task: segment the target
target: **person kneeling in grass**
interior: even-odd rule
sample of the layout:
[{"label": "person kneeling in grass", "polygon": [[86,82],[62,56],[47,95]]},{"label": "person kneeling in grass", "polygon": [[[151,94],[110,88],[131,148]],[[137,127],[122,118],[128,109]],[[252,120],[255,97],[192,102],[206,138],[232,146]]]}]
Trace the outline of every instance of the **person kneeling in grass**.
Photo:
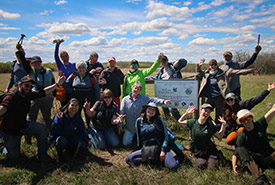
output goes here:
[{"label": "person kneeling in grass", "polygon": [[194,154],[198,169],[212,168],[215,167],[218,159],[219,152],[216,147],[216,145],[211,141],[212,135],[219,139],[222,139],[225,131],[226,123],[220,116],[219,121],[221,124],[220,130],[218,130],[214,121],[208,119],[210,115],[214,108],[208,103],[204,103],[201,107],[200,111],[200,115],[198,119],[190,119],[186,120],[187,116],[195,112],[196,106],[190,105],[185,113],[181,117],[178,121],[181,124],[187,125],[191,132],[191,150]]},{"label": "person kneeling in grass", "polygon": [[263,173],[263,169],[271,168],[275,169],[275,150],[271,147],[269,142],[267,136],[266,130],[268,126],[268,124],[275,115],[275,103],[273,106],[265,115],[255,122],[253,120],[255,116],[253,113],[246,109],[240,110],[237,114],[237,123],[243,125],[244,129],[237,138],[236,145],[236,152],[239,157],[243,163],[247,166],[252,175],[255,180],[255,184],[261,184],[265,183],[269,184],[267,177]]}]

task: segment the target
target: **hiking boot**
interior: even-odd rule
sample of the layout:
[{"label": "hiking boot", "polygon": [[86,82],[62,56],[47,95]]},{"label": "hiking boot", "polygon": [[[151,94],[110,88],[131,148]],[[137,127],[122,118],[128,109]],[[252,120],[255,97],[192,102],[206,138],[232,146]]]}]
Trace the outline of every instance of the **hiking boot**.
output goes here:
[{"label": "hiking boot", "polygon": [[266,176],[264,174],[262,175],[256,179],[253,183],[253,185],[270,185],[270,184]]}]

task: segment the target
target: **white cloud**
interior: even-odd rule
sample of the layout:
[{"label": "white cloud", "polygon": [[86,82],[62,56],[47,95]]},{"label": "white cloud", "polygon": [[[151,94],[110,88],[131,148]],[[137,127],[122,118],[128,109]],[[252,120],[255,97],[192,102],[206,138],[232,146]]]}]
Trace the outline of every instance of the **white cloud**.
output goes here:
[{"label": "white cloud", "polygon": [[207,35],[205,34],[197,34],[193,35],[193,37],[203,37]]},{"label": "white cloud", "polygon": [[15,50],[15,44],[17,40],[17,39],[13,37],[9,37],[7,38],[0,38],[0,48],[6,48],[10,46],[13,46]]},{"label": "white cloud", "polygon": [[132,3],[137,5],[138,3],[142,1],[143,0],[128,0],[125,2],[130,3]]},{"label": "white cloud", "polygon": [[21,28],[15,27],[0,27],[0,30],[21,30]]},{"label": "white cloud", "polygon": [[43,11],[45,12],[40,12],[40,15],[49,15],[49,13],[53,13],[55,11],[51,10],[49,11],[47,10]]},{"label": "white cloud", "polygon": [[148,31],[158,31],[162,30],[167,29],[173,26],[173,24],[167,21],[167,18],[163,17],[164,18],[156,19],[155,19],[149,22],[135,22],[127,23],[116,27],[121,28],[128,30]]},{"label": "white cloud", "polygon": [[228,14],[232,13],[233,9],[234,11],[234,6],[230,6],[225,9],[223,9],[219,11],[215,11],[213,14],[216,16],[220,17],[224,17],[228,16]]},{"label": "white cloud", "polygon": [[235,37],[230,37],[219,39],[212,39],[200,37],[195,39],[188,43],[188,45],[201,45],[206,46],[219,45],[223,45],[231,43],[235,43],[237,47],[238,46],[247,46],[247,44],[252,44],[254,41],[256,44],[256,37],[255,37],[250,34],[245,34],[247,35],[239,35]]},{"label": "white cloud", "polygon": [[136,31],[131,33],[135,34],[133,35],[138,35],[142,34],[142,31]]},{"label": "white cloud", "polygon": [[181,32],[174,28],[171,28],[167,29],[163,31],[160,33],[158,34],[163,36],[172,35],[179,35],[183,32]]},{"label": "white cloud", "polygon": [[109,42],[109,46],[112,47],[116,46],[117,47],[122,46],[127,40],[127,38],[118,38],[120,39],[115,38],[113,39]]},{"label": "white cloud", "polygon": [[192,8],[190,11],[193,13],[194,13],[206,10],[210,8],[211,8],[211,6],[207,4],[204,4],[204,2],[201,2],[197,4],[200,5],[196,8]]},{"label": "white cloud", "polygon": [[138,46],[142,46],[157,45],[162,44],[168,42],[172,42],[170,41],[172,40],[167,37],[139,37],[141,38],[134,39],[131,41],[128,42],[132,44],[133,45]]},{"label": "white cloud", "polygon": [[273,25],[275,24],[275,15],[270,15],[272,16],[268,16],[261,18],[257,19],[253,19],[249,21],[252,23],[261,23]]},{"label": "white cloud", "polygon": [[79,48],[80,47],[98,46],[107,46],[107,39],[104,37],[101,36],[96,38],[91,38],[90,40],[78,41],[73,41],[70,45],[70,46]]},{"label": "white cloud", "polygon": [[192,4],[192,2],[190,1],[184,1],[183,4],[184,6],[188,6]]},{"label": "white cloud", "polygon": [[12,13],[6,12],[1,9],[0,10],[0,20],[3,19],[16,19],[20,17],[21,15],[17,13]]},{"label": "white cloud", "polygon": [[187,39],[189,37],[188,34],[182,34],[182,35],[178,37],[178,39],[183,40]]},{"label": "white cloud", "polygon": [[215,6],[219,6],[225,3],[225,1],[223,0],[215,0],[211,2],[210,5]]},{"label": "white cloud", "polygon": [[91,33],[91,30],[86,24],[82,23],[75,24],[67,23],[61,23],[55,22],[57,23],[47,24],[41,24],[36,26],[39,27],[49,27],[45,30],[46,31],[38,34],[39,35],[49,36],[56,35],[70,35],[81,36],[87,33]]},{"label": "white cloud", "polygon": [[126,35],[127,33],[127,32],[120,29],[119,30],[115,30],[111,32],[110,32],[106,35]]},{"label": "white cloud", "polygon": [[275,26],[271,26],[271,28],[274,32],[275,30]]},{"label": "white cloud", "polygon": [[60,5],[68,3],[68,1],[62,0],[58,1],[55,1],[54,4],[56,5]]},{"label": "white cloud", "polygon": [[244,14],[242,15],[238,14],[234,14],[232,17],[232,19],[234,19],[238,21],[242,21],[251,17],[251,15],[249,14]]},{"label": "white cloud", "polygon": [[146,17],[150,19],[159,16],[168,16],[173,18],[174,19],[181,20],[185,19],[185,18],[190,16],[190,12],[188,7],[178,7],[174,6],[166,5],[160,2],[160,3],[155,2],[153,1],[149,1],[149,3],[146,8],[147,9],[147,13]]}]

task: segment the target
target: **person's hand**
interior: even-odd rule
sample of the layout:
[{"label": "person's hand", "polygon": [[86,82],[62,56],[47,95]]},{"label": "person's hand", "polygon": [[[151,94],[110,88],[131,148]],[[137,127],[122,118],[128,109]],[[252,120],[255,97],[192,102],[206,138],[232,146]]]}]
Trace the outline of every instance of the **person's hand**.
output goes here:
[{"label": "person's hand", "polygon": [[234,175],[238,175],[237,168],[239,167],[236,165],[234,165],[233,169]]},{"label": "person's hand", "polygon": [[6,88],[4,92],[6,93],[9,92],[9,88]]},{"label": "person's hand", "polygon": [[104,79],[106,78],[100,78],[98,82],[100,85],[103,85],[107,83],[108,82]]},{"label": "person's hand", "polygon": [[161,162],[164,161],[165,157],[165,152],[163,151],[161,151],[160,156],[160,160]]},{"label": "person's hand", "polygon": [[23,49],[21,44],[18,44],[17,43],[16,48],[18,51],[22,51],[22,49]]},{"label": "person's hand", "polygon": [[204,58],[200,59],[199,67],[200,66],[201,66],[205,63],[205,59]]},{"label": "person's hand", "polygon": [[96,73],[96,69],[93,69],[88,72],[91,74],[95,74]]},{"label": "person's hand", "polygon": [[162,54],[161,52],[158,57],[158,60],[161,60],[161,62],[164,56],[163,52]]},{"label": "person's hand", "polygon": [[85,110],[89,110],[90,108],[90,102],[87,101],[87,99],[85,99],[85,102],[83,106],[85,109]]},{"label": "person's hand", "polygon": [[273,84],[268,83],[268,89],[266,90],[271,91],[274,89],[275,89],[275,82],[271,83]]},{"label": "person's hand", "polygon": [[257,45],[255,48],[255,53],[257,53],[258,54],[261,50],[262,49],[260,45]]},{"label": "person's hand", "polygon": [[117,118],[115,119],[119,122],[117,123],[123,122],[123,118],[127,115],[122,115],[117,113]]},{"label": "person's hand", "polygon": [[163,100],[165,101],[162,103],[167,104],[169,103],[170,105],[172,101],[170,100]]},{"label": "person's hand", "polygon": [[219,115],[218,121],[223,124],[227,124],[225,120],[220,116]]},{"label": "person's hand", "polygon": [[57,83],[59,85],[61,85],[65,82],[66,78],[65,76],[62,76],[58,77],[56,84]]},{"label": "person's hand", "polygon": [[59,77],[64,76],[64,73],[62,71],[58,71],[58,76],[61,76]]},{"label": "person's hand", "polygon": [[97,73],[100,73],[103,69],[104,68],[98,67],[95,69]]},{"label": "person's hand", "polygon": [[252,68],[251,71],[253,75],[256,75],[257,73],[256,69],[254,68]]},{"label": "person's hand", "polygon": [[193,114],[195,112],[196,106],[192,105],[191,105],[187,108],[186,113],[189,114]]},{"label": "person's hand", "polygon": [[60,111],[60,109],[57,109],[56,114],[57,118],[60,119],[63,117],[63,112]]}]

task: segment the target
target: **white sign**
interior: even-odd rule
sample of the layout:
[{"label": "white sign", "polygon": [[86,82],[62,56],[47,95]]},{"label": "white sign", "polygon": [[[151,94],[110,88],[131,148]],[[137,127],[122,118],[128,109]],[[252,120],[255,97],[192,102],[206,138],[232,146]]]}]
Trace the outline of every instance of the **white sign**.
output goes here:
[{"label": "white sign", "polygon": [[196,80],[155,80],[154,83],[155,91],[155,95],[156,97],[168,100],[172,100],[172,104],[162,105],[163,107],[182,108],[187,109],[190,105],[194,105],[198,108],[198,81]]}]

